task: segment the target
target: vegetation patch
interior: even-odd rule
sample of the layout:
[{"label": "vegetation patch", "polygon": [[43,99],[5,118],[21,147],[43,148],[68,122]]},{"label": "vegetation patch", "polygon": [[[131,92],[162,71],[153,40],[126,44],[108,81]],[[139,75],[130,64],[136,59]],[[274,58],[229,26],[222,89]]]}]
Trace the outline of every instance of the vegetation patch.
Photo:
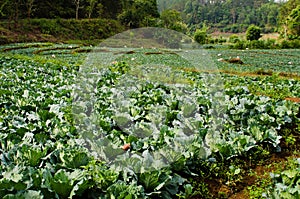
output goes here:
[{"label": "vegetation patch", "polygon": [[[1,169],[0,191],[1,197],[33,197],[86,198],[119,196],[124,199],[129,195],[133,198],[155,198],[159,196],[166,198],[224,198],[233,197],[258,198],[270,194],[289,194],[297,197],[296,188],[298,176],[298,164],[289,166],[292,161],[289,157],[299,158],[300,103],[294,103],[287,99],[299,99],[299,80],[286,77],[282,78],[277,71],[270,76],[246,76],[232,75],[210,71],[195,70],[187,61],[174,54],[172,50],[148,49],[134,49],[132,53],[123,53],[121,58],[97,73],[97,80],[83,79],[84,84],[77,84],[79,67],[87,55],[83,53],[65,54],[65,50],[69,52],[92,47],[68,48],[69,44],[55,44],[49,48],[43,46],[37,47],[16,49],[1,54],[0,81],[0,127],[2,164]],[[86,84],[96,85],[94,99],[98,102],[93,106],[101,132],[112,144],[108,146],[100,144],[95,157],[85,145],[85,135],[94,136],[79,131],[78,118],[72,113],[73,99],[71,94],[76,85],[79,92]],[[166,71],[161,65],[168,66],[180,76],[180,81],[171,77],[160,81],[160,75]],[[154,79],[145,82],[137,66],[153,62],[153,66],[146,65],[143,69],[154,73]],[[212,59],[223,56],[229,57],[243,52],[234,50],[229,51],[211,50]],[[120,150],[122,154],[133,154],[120,160],[120,164],[112,164],[109,158],[114,157],[114,149]],[[215,89],[221,81],[221,91],[218,100],[212,101],[209,84]],[[174,158],[165,166],[161,167],[156,163],[162,159],[152,154],[158,151],[165,159]],[[126,100],[134,103],[114,103],[115,95],[128,96]],[[233,73],[239,74],[239,65],[228,63],[220,63],[228,65]],[[182,138],[182,133],[190,136],[190,132],[196,132],[194,138],[189,142]],[[188,95],[177,95],[179,85],[184,83],[184,88]],[[250,50],[244,53],[265,57],[265,54]],[[94,48],[102,52],[113,53],[120,50]],[[83,110],[91,110],[89,104],[79,103]],[[299,51],[295,50],[279,53],[295,55]],[[33,54],[33,51],[46,49],[45,53]],[[274,62],[280,62],[284,58],[276,56]],[[247,56],[239,55],[248,63]],[[81,117],[90,117],[81,113]],[[121,80],[126,84],[118,84]],[[274,178],[269,178],[271,172]],[[97,137],[94,141],[102,139]],[[156,120],[161,116],[161,121]]]},{"label": "vegetation patch", "polygon": [[[81,47],[77,46],[65,46],[67,47],[62,47],[46,48],[40,49],[33,52],[33,54],[40,54],[44,52],[51,51],[55,51],[61,54],[62,53],[72,53],[74,48],[75,50]],[[59,50],[67,50],[66,52],[62,52]],[[70,51],[72,52],[69,52]]]}]

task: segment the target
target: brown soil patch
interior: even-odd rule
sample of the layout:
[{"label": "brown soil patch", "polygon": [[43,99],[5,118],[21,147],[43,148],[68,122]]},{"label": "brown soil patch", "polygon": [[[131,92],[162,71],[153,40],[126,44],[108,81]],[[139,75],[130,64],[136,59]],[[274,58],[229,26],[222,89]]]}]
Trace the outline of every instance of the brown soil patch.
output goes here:
[{"label": "brown soil patch", "polygon": [[[220,176],[220,178],[217,177],[212,179],[199,179],[199,182],[204,182],[207,186],[209,195],[204,197],[205,196],[196,196],[191,197],[194,199],[211,198],[218,198],[241,199],[249,199],[250,198],[248,187],[251,186],[258,186],[259,182],[264,179],[270,179],[270,173],[273,172],[286,169],[288,159],[292,158],[296,158],[300,155],[293,154],[287,150],[284,150],[280,153],[273,153],[267,158],[263,161],[255,162],[257,163],[252,162],[246,158],[243,158],[246,163],[242,166],[245,173],[240,180],[236,184],[228,185],[226,184],[226,180]],[[285,149],[285,143],[281,143],[281,148]]]},{"label": "brown soil patch", "polygon": [[247,199],[250,197],[248,193],[247,187],[250,186],[255,185],[257,181],[262,180],[260,179],[265,179],[269,178],[269,173],[273,172],[277,169],[274,165],[274,163],[283,163],[283,167],[284,167],[284,163],[291,154],[287,153],[282,153],[284,154],[273,154],[270,159],[266,160],[266,162],[264,165],[260,165],[254,166],[253,171],[256,175],[248,175],[244,176],[243,182],[241,182],[245,185],[239,191],[229,196],[229,199]]},{"label": "brown soil patch", "polygon": [[241,64],[241,65],[245,63],[239,58],[232,58],[230,59],[224,59],[223,62],[226,62],[236,64]]},{"label": "brown soil patch", "polygon": [[285,98],[285,100],[290,101],[297,103],[300,103],[300,98],[292,97],[288,97],[290,98]]},{"label": "brown soil patch", "polygon": [[267,34],[263,34],[261,39],[265,40],[268,39],[273,39],[277,40],[278,39],[280,35],[277,33],[271,33]]}]

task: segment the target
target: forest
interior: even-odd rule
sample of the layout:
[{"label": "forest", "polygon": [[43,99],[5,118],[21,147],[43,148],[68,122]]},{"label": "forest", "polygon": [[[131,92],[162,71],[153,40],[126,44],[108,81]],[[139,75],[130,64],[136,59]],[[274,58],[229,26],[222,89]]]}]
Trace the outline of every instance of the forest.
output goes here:
[{"label": "forest", "polygon": [[51,19],[95,19],[97,18],[118,20],[125,28],[135,28],[149,26],[162,26],[168,28],[192,33],[197,29],[205,26],[209,27],[211,31],[232,32],[232,33],[245,32],[248,27],[253,24],[259,26],[264,33],[277,32],[287,35],[289,34],[297,37],[299,34],[299,26],[300,0],[279,1],[269,0],[177,0],[123,0],[119,1],[115,0],[37,0],[0,0],[0,16],[2,20],[10,23],[17,23],[22,19],[38,19],[42,18]]}]

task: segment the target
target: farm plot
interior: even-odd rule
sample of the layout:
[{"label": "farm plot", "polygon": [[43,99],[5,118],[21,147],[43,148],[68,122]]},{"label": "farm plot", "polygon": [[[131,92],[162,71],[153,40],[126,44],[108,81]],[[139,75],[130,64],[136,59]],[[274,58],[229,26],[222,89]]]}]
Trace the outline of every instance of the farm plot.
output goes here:
[{"label": "farm plot", "polygon": [[[1,164],[0,195],[4,198],[17,197],[34,198],[158,198],[195,197],[204,193],[197,191],[193,179],[208,176],[217,171],[216,167],[238,158],[255,157],[265,151],[281,153],[281,142],[292,133],[299,133],[299,104],[283,99],[289,97],[299,98],[299,80],[282,80],[276,77],[256,78],[224,75],[193,70],[173,53],[162,54],[144,49],[136,53],[130,53],[113,63],[107,68],[102,68],[97,71],[97,81],[91,81],[89,76],[79,76],[80,56],[66,58],[58,52],[62,49],[52,50],[44,55],[26,56],[22,48],[17,52],[0,54],[0,142]],[[162,81],[150,81],[141,78],[135,67],[145,61],[145,52],[150,52],[154,61],[163,62],[171,67],[181,79],[179,81],[173,78]],[[240,168],[227,165],[233,176],[239,174]],[[148,70],[154,70],[154,74],[160,74],[164,69],[151,66]],[[234,179],[228,177],[223,181],[234,188]],[[286,92],[282,96],[274,98],[274,92],[280,92],[280,88]],[[77,84],[78,78],[83,78],[85,84]],[[290,134],[286,133],[286,129],[290,129]],[[92,92],[85,91],[92,87]],[[275,177],[280,182],[280,175]],[[75,103],[77,102],[94,102],[90,103]],[[279,188],[274,193],[281,192]]]},{"label": "farm plot", "polygon": [[296,49],[291,50],[211,50],[211,56],[216,60],[223,58],[223,59],[227,59],[239,57],[244,63],[243,65],[235,64],[230,64],[225,62],[215,61],[220,70],[230,71],[247,72],[259,72],[263,73],[263,72],[271,74],[272,72],[277,73],[290,73],[294,74],[299,75],[300,67],[300,51]]}]

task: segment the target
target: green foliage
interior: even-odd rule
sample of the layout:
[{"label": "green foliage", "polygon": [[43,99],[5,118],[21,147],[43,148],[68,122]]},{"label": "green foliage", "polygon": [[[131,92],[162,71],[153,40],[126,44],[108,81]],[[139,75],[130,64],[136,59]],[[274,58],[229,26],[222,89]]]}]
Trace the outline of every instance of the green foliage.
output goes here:
[{"label": "green foliage", "polygon": [[294,39],[296,40],[282,40],[280,44],[280,47],[283,49],[294,49],[298,48],[299,50],[300,46],[300,40],[298,39]]},{"label": "green foliage", "polygon": [[203,1],[189,0],[180,1],[176,0],[169,1],[161,0],[160,7],[166,9],[176,9],[183,12],[184,14],[185,23],[192,25],[196,25],[204,21],[208,24],[214,29],[216,29],[227,32],[235,33],[240,32],[244,32],[246,27],[252,24],[255,24],[267,30],[271,30],[277,27],[278,23],[279,23],[278,19],[279,11],[283,3],[277,3],[273,1],[262,1],[258,0],[240,1],[209,1],[203,3]]},{"label": "green foliage", "polygon": [[261,36],[261,30],[258,26],[252,25],[250,26],[249,26],[246,32],[246,39],[251,41],[256,40],[258,40]]},{"label": "green foliage", "polygon": [[[54,38],[64,40],[76,39],[87,40],[102,39],[107,38],[116,34],[123,31],[124,27],[118,22],[114,20],[101,19],[79,20],[69,19],[71,20],[61,19],[31,19],[30,21],[26,20],[22,21],[23,25],[27,27],[27,31],[21,28],[16,30],[28,32],[29,35],[34,30],[35,34],[39,31],[40,36],[50,35]],[[32,38],[25,38],[18,42],[24,42],[28,39],[29,40]]]},{"label": "green foliage", "polygon": [[206,30],[202,29],[201,30],[199,29],[198,28],[194,34],[194,40],[200,44],[205,44],[207,41],[207,34]]},{"label": "green foliage", "polygon": [[36,18],[45,18],[50,19],[61,18],[68,19],[75,18],[77,10],[78,12],[78,18],[95,18],[102,17],[110,19],[116,19],[118,14],[124,9],[123,1],[82,0],[78,1],[70,0],[63,0],[65,1],[57,0],[51,0],[53,1],[46,0],[42,1],[30,0],[23,1],[19,0],[4,0],[0,2],[0,7],[1,17],[10,20],[14,19],[18,20],[17,18],[21,19],[30,18],[30,16]]},{"label": "green foliage", "polygon": [[[296,10],[295,10],[295,14],[291,21],[288,20],[292,11],[297,8],[297,7],[300,3],[300,0],[289,0],[284,4],[280,10],[280,16],[279,14],[280,24],[280,31],[281,35],[284,39],[288,39],[293,34],[290,34],[291,29],[290,29],[291,27],[293,32],[294,30],[293,23],[293,18],[297,16],[298,15]],[[294,22],[296,22],[297,20]]]},{"label": "green foliage", "polygon": [[288,49],[288,48],[292,49],[299,48],[299,40],[295,40],[291,41],[287,40],[282,40],[281,42],[277,41],[274,39],[269,39],[265,40],[252,40],[254,41],[239,40],[235,43],[234,44],[229,46],[229,48],[234,49],[275,49]]},{"label": "green foliage", "polygon": [[90,19],[95,11],[95,9],[99,10],[97,12],[100,18],[101,14],[102,16],[103,9],[103,5],[100,3],[98,3],[98,0],[88,0],[88,6],[86,8],[87,14],[89,19]]},{"label": "green foliage", "polygon": [[240,41],[239,36],[235,34],[232,34],[229,38],[229,42],[232,43],[236,43]]},{"label": "green foliage", "polygon": [[227,40],[225,40],[227,39],[222,37],[222,36],[218,38],[213,38],[210,36],[208,36],[207,43],[212,44],[221,44],[226,43]]},{"label": "green foliage", "polygon": [[182,16],[181,18],[181,13],[175,10],[165,10],[161,13],[160,20],[161,18],[162,27],[174,30],[176,31],[185,33],[187,30],[187,25],[183,23]]},{"label": "green foliage", "polygon": [[263,196],[265,192],[266,188],[267,188],[272,184],[271,179],[267,178],[268,179],[259,179],[254,185],[247,187],[247,188],[249,192],[250,199],[261,199],[265,198]]},{"label": "green foliage", "polygon": [[289,30],[289,34],[293,35],[294,37],[295,38],[300,37],[300,5],[299,5],[294,9],[292,10],[287,19],[287,23]]},{"label": "green foliage", "polygon": [[172,32],[168,29],[161,29],[161,30],[154,33],[154,37],[159,43],[163,43],[166,46],[170,48],[180,48],[181,43],[182,35],[177,32]]},{"label": "green foliage", "polygon": [[9,21],[9,26],[11,26],[13,21],[19,26],[19,19],[32,18],[41,18],[54,19],[58,18],[69,19],[77,17],[80,19],[93,18],[119,19],[124,24],[129,27],[155,26],[158,16],[157,7],[161,13],[167,10],[176,10],[181,13],[184,21],[180,24],[175,25],[178,28],[184,28],[185,23],[191,27],[205,21],[212,27],[222,31],[235,33],[240,32],[244,32],[246,27],[252,24],[260,26],[264,32],[273,31],[280,25],[278,19],[280,13],[281,23],[285,22],[287,17],[294,8],[300,4],[298,0],[289,1],[285,3],[278,3],[271,1],[250,0],[245,2],[231,1],[215,1],[203,3],[202,1],[190,0],[182,0],[184,1],[174,0],[170,1],[162,0],[158,1],[132,0],[113,1],[105,0],[82,0],[76,5],[73,0],[52,0],[36,1],[28,0],[24,1],[18,0],[2,0],[0,4],[0,10],[1,18]]},{"label": "green foliage", "polygon": [[175,10],[164,10],[161,15],[161,19],[163,23],[163,26],[167,28],[170,28],[173,24],[178,22],[182,22],[182,18],[180,14],[181,13]]},{"label": "green foliage", "polygon": [[121,23],[128,27],[133,28],[135,28],[147,26],[153,26],[156,24],[156,20],[159,16],[159,14],[157,10],[157,5],[155,0],[135,0],[129,4],[125,7],[123,11],[118,17]]},{"label": "green foliage", "polygon": [[[280,143],[279,131],[285,125],[291,125],[298,121],[299,104],[255,94],[254,91],[271,90],[276,93],[290,89],[288,94],[299,95],[299,82],[292,80],[280,81],[277,76],[260,79],[222,75],[222,91],[225,97],[213,96],[219,98],[213,102],[211,96],[222,92],[210,93],[210,85],[214,85],[212,90],[216,92],[221,80],[215,73],[208,74],[213,78],[207,78],[207,73],[189,72],[190,63],[173,53],[145,55],[146,52],[161,52],[161,49],[135,49],[133,54],[126,54],[104,69],[99,69],[96,81],[78,73],[78,63],[85,57],[65,53],[76,47],[80,50],[81,46],[67,44],[15,44],[0,47],[3,52],[0,56],[0,139],[1,160],[0,193],[1,198],[146,198],[159,198],[189,197],[198,192],[201,197],[210,194],[207,184],[203,182],[195,184],[184,178],[193,178],[197,174],[201,177],[208,175],[215,176],[222,174],[228,185],[233,185],[239,182],[243,169],[236,164],[225,167],[219,166],[241,156],[246,157],[261,145],[268,144],[273,151]],[[88,132],[82,132],[76,116],[72,111],[78,91],[88,92],[91,84],[93,96],[80,96],[97,102],[93,107],[101,134],[105,139]],[[145,71],[153,70],[156,79],[150,81],[138,78],[140,64]],[[170,69],[175,70],[177,76],[183,78],[162,80],[159,75]],[[130,149],[126,152],[120,149],[125,143],[130,143]],[[90,110],[90,104],[80,103],[82,110]],[[82,78],[86,90],[75,82]],[[128,95],[127,100],[114,97],[114,93],[123,96]],[[194,133],[192,139],[181,139],[190,133]],[[186,95],[181,95],[180,88],[183,83]],[[165,67],[150,67],[151,63],[164,65]],[[161,166],[162,159],[168,159],[166,165]],[[111,48],[112,53],[119,53],[118,49]],[[37,50],[42,50],[40,55],[33,55]],[[88,115],[80,114],[85,119],[91,119]],[[113,164],[110,157],[118,157]],[[123,155],[114,153],[118,148]],[[238,51],[225,51],[230,54]],[[196,50],[197,55],[204,52]],[[86,147],[91,141],[94,145]],[[117,84],[122,80],[125,84]],[[88,137],[93,138],[85,142]],[[247,54],[254,53],[248,50]],[[202,167],[197,166],[203,163]]]},{"label": "green foliage", "polygon": [[290,168],[281,172],[282,173],[271,173],[271,177],[273,178],[273,186],[268,188],[266,193],[265,191],[264,196],[268,197],[277,198],[287,198],[285,199],[294,198],[299,198],[300,196],[299,184],[300,178],[300,160],[299,158],[294,160],[294,164],[290,165],[289,164]]}]

